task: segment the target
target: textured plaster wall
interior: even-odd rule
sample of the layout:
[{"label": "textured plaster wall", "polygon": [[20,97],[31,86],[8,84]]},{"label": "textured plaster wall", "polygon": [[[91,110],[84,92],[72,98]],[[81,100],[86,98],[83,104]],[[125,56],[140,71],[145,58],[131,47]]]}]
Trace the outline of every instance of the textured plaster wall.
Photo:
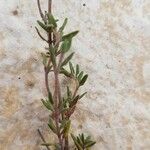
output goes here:
[{"label": "textured plaster wall", "polygon": [[[96,139],[97,143],[93,150],[150,150],[150,0],[53,0],[54,10],[55,15],[62,21],[64,17],[69,17],[68,31],[79,29],[80,33],[75,40],[73,44],[72,50],[76,51],[74,62],[82,65],[82,69],[86,71],[89,75],[88,81],[82,91],[89,91],[86,96],[78,105],[77,111],[73,117],[74,121],[72,125],[76,134],[82,131],[89,133]],[[44,122],[47,121],[48,115],[39,100],[45,95],[43,68],[40,56],[40,52],[44,50],[44,43],[38,37],[34,28],[36,21],[39,17],[36,0],[0,0],[0,150],[39,150],[43,149],[39,145],[40,139],[36,131],[37,127],[41,129],[46,137],[52,140],[49,134],[47,126]],[[42,7],[46,9],[47,0],[42,0]]]}]

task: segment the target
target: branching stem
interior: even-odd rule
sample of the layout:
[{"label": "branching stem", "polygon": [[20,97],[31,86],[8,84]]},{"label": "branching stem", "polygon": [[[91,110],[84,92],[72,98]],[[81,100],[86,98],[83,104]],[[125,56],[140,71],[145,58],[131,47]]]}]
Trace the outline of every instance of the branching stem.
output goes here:
[{"label": "branching stem", "polygon": [[[69,34],[64,35],[63,31],[66,25],[67,21],[67,19],[65,19],[63,24],[58,30],[57,25],[57,19],[54,18],[52,14],[52,0],[48,0],[48,10],[43,13],[41,8],[40,1],[41,0],[37,0],[38,7],[40,15],[43,21],[44,22],[38,22],[41,27],[45,30],[47,34],[47,38],[44,38],[39,31],[37,27],[36,30],[39,36],[43,41],[47,42],[48,46],[45,50],[49,50],[41,56],[43,56],[43,60],[45,75],[45,85],[47,93],[48,99],[42,101],[44,105],[47,109],[51,111],[50,113],[49,128],[56,134],[57,138],[57,143],[54,143],[59,145],[61,150],[69,150],[69,139],[68,135],[69,135],[71,121],[70,118],[72,114],[73,114],[76,107],[77,102],[80,98],[84,96],[84,94],[80,95],[78,95],[78,91],[79,87],[83,85],[87,78],[87,74],[86,76],[82,70],[80,73],[80,69],[78,65],[76,65],[76,69],[74,69],[74,67],[70,61],[73,55],[71,54],[67,57],[64,58],[65,53],[67,53],[71,46],[71,42],[73,37],[79,32],[77,31],[73,32]],[[68,77],[73,79],[75,82],[75,86],[74,91],[70,90],[70,87],[67,87],[67,96],[62,96],[61,93],[61,89],[60,78],[59,74],[63,74]],[[51,95],[51,90],[49,86],[49,73],[53,71],[54,81],[54,90],[52,94]],[[38,128],[38,132],[42,140],[47,148],[47,150],[50,150],[42,134]],[[70,70],[70,72],[64,67],[68,64],[69,64]]]}]

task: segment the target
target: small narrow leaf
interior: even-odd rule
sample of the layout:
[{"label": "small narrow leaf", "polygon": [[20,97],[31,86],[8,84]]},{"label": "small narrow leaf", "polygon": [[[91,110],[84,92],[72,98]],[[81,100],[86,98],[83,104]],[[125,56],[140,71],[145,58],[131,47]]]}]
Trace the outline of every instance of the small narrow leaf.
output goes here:
[{"label": "small narrow leaf", "polygon": [[45,146],[52,146],[54,144],[48,143],[43,143],[40,145]]},{"label": "small narrow leaf", "polygon": [[86,92],[84,93],[83,94],[79,96],[79,100],[80,99],[85,95],[88,93]]},{"label": "small narrow leaf", "polygon": [[63,61],[61,65],[62,67],[66,65],[68,65],[66,64],[70,61],[74,54],[74,52],[72,53]]},{"label": "small narrow leaf", "polygon": [[82,79],[79,84],[80,86],[84,85],[84,84],[86,81],[88,77],[87,73]]},{"label": "small narrow leaf", "polygon": [[79,65],[77,63],[76,68],[76,77],[79,73]]},{"label": "small narrow leaf", "polygon": [[67,77],[71,77],[71,75],[68,71],[63,68],[61,68],[60,73],[65,75]]},{"label": "small narrow leaf", "polygon": [[81,78],[82,80],[83,75],[83,71],[82,70],[78,76],[78,80],[80,83]]},{"label": "small narrow leaf", "polygon": [[51,25],[48,26],[41,22],[42,21],[37,20],[37,22],[39,25],[40,26],[46,31],[49,32],[51,28]]},{"label": "small narrow leaf", "polygon": [[57,133],[57,131],[52,119],[50,118],[49,117],[49,121],[48,125],[51,130],[55,133]]},{"label": "small narrow leaf", "polygon": [[87,136],[85,142],[88,143],[86,142],[90,141],[91,137],[92,136]]},{"label": "small narrow leaf", "polygon": [[78,142],[76,138],[72,133],[71,136],[78,150],[83,150],[79,143]]},{"label": "small narrow leaf", "polygon": [[43,104],[47,109],[52,111],[53,109],[53,107],[49,101],[41,99],[41,100]]},{"label": "small narrow leaf", "polygon": [[69,65],[71,73],[72,74],[76,73],[75,72],[73,66],[71,62],[69,62]]},{"label": "small narrow leaf", "polygon": [[91,147],[95,144],[97,143],[94,141],[88,141],[90,142],[86,143],[85,147],[87,148]]},{"label": "small narrow leaf", "polygon": [[48,97],[49,101],[52,105],[53,103],[53,98],[51,92],[49,90]]},{"label": "small narrow leaf", "polygon": [[63,41],[67,39],[71,39],[78,34],[79,31],[76,31],[72,32],[68,34],[63,36],[62,39]]},{"label": "small narrow leaf", "polygon": [[65,19],[62,26],[61,26],[59,30],[61,33],[64,29],[68,21],[68,18],[65,18]]},{"label": "small narrow leaf", "polygon": [[70,104],[69,106],[71,107],[75,105],[77,104],[75,103],[77,103],[79,99],[79,95],[77,95]]},{"label": "small narrow leaf", "polygon": [[84,138],[85,140],[83,132],[80,137],[82,141],[83,145],[85,143]]},{"label": "small narrow leaf", "polygon": [[77,138],[77,142],[78,140],[79,145],[83,146],[84,143],[82,141],[78,136]]}]

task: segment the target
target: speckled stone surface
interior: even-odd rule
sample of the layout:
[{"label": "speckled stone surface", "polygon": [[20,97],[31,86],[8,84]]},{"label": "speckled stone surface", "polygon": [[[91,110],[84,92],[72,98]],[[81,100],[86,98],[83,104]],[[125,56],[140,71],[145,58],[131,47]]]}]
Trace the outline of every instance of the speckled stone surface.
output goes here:
[{"label": "speckled stone surface", "polygon": [[[66,31],[71,31],[79,28],[80,32],[73,44],[72,50],[76,52],[73,62],[81,64],[83,70],[85,70],[89,75],[88,83],[81,90],[89,92],[79,104],[76,112],[73,117],[73,122],[72,129],[76,135],[82,131],[90,134],[96,139],[97,143],[92,150],[150,150],[150,0],[55,0],[53,4],[54,9],[54,13],[62,22],[64,17],[69,17],[69,23]],[[48,115],[46,111],[39,100],[45,95],[43,68],[40,56],[40,52],[44,50],[45,44],[38,37],[35,30],[36,21],[39,17],[36,0],[0,0],[0,93],[0,150],[43,150],[40,146],[41,141],[36,131],[39,127],[50,142],[53,136],[49,134],[46,123]],[[42,7],[46,9],[46,0],[42,0]]]}]

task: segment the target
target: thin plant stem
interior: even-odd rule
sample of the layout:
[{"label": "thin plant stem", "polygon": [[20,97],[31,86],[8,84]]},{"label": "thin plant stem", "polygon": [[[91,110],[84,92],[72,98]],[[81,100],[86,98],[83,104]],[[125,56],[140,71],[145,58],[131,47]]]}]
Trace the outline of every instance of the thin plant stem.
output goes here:
[{"label": "thin plant stem", "polygon": [[[59,107],[58,99],[58,95],[60,95],[60,87],[58,75],[58,71],[57,64],[55,65],[53,65],[54,71],[55,84],[54,97],[55,113],[55,120],[57,132],[57,135],[59,142],[60,145],[62,150],[63,150],[63,143],[61,137],[59,126],[59,118],[60,120],[59,116],[59,112],[58,105]],[[50,49],[52,42],[55,46],[54,34],[53,37],[53,41],[52,38],[52,33],[49,33],[48,35],[49,47]],[[51,14],[52,12],[51,5],[52,7],[52,0],[48,0],[48,13]],[[60,98],[59,99],[60,101]]]},{"label": "thin plant stem", "polygon": [[36,30],[40,38],[44,41],[48,43],[48,39],[47,41],[40,33],[37,27],[35,27]]},{"label": "thin plant stem", "polygon": [[[50,119],[48,125],[49,127],[57,137],[57,141],[54,145],[57,149],[57,145],[60,146],[59,150],[69,150],[69,134],[71,122],[70,116],[74,113],[76,106],[77,102],[86,94],[84,92],[82,95],[78,95],[78,91],[81,86],[86,82],[88,75],[86,74],[82,71],[81,72],[78,64],[75,69],[70,60],[72,58],[73,54],[74,53],[72,53],[66,57],[64,57],[70,48],[71,47],[72,39],[78,32],[79,31],[75,31],[71,33],[67,34],[65,34],[65,36],[63,31],[67,23],[67,18],[65,19],[63,24],[62,25],[58,30],[57,25],[57,21],[58,21],[52,14],[52,0],[48,0],[48,10],[43,14],[40,3],[40,0],[37,0],[38,7],[40,15],[43,21],[42,22],[38,21],[38,24],[45,30],[47,34],[47,38],[44,38],[37,28],[36,29],[37,32],[40,38],[48,44],[48,47],[46,47],[47,52],[42,55],[45,74],[45,85],[47,93],[48,98],[45,100],[42,99],[43,104],[50,112]],[[62,74],[69,78],[72,78],[75,82],[75,87],[73,91],[72,90],[71,91],[69,86],[67,86],[67,88],[66,95],[62,96],[61,91],[60,74]],[[54,89],[52,94],[51,95],[51,90],[49,86],[49,73],[53,71],[54,81]],[[47,148],[47,150],[50,150],[42,134],[38,128],[38,132],[42,140]],[[69,64],[69,71],[64,67],[68,64]],[[71,135],[74,141],[76,139],[75,138],[71,133]],[[82,150],[86,149],[85,148],[84,146],[83,148],[84,142],[82,146]],[[79,145],[82,143],[78,143]]]},{"label": "thin plant stem", "polygon": [[[37,129],[39,135],[44,143],[45,145],[46,143],[46,141],[40,130],[41,129]],[[47,150],[51,150],[47,144],[46,146]]]},{"label": "thin plant stem", "polygon": [[37,0],[38,7],[40,15],[44,22],[46,22],[45,17],[41,9],[40,0]]}]

